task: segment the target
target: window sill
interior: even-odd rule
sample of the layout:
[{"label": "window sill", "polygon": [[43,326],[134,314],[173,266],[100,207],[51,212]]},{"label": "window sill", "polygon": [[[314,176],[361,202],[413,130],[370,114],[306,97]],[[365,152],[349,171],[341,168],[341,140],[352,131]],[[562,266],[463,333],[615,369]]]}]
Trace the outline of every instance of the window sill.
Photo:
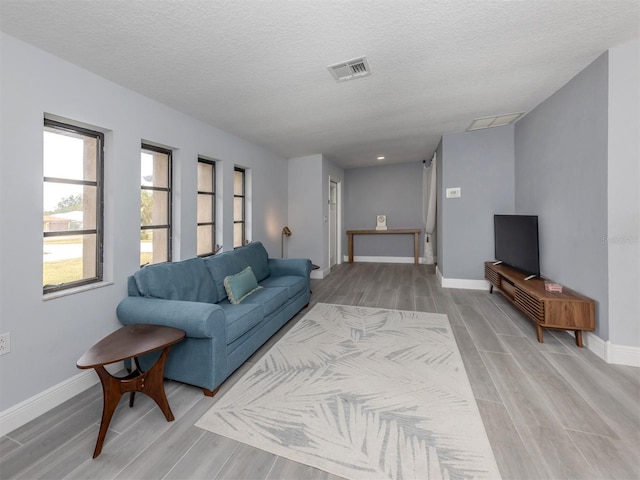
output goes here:
[{"label": "window sill", "polygon": [[113,285],[113,282],[109,281],[104,281],[71,288],[59,291],[48,293],[43,295],[43,301],[46,301],[79,293],[96,289],[101,288],[108,286]]}]

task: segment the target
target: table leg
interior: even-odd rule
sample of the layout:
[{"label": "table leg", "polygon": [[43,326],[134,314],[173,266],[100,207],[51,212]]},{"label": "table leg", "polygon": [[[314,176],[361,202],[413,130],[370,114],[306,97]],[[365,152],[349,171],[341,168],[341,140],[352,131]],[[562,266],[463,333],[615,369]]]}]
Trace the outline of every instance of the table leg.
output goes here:
[{"label": "table leg", "polygon": [[93,456],[95,458],[100,455],[105,437],[108,430],[111,419],[122,395],[120,391],[115,388],[119,384],[119,380],[108,373],[102,365],[94,368],[100,379],[103,390],[103,411],[99,433]]},{"label": "table leg", "polygon": [[537,339],[539,343],[543,343],[543,329],[540,325],[536,325],[537,331]]},{"label": "table leg", "polygon": [[577,330],[576,329],[575,334],[576,345],[581,348],[583,347],[583,339],[582,332],[581,330]]},{"label": "table leg", "polygon": [[414,264],[417,265],[419,264],[419,233],[414,233]]},{"label": "table leg", "polygon": [[[133,378],[143,373],[143,371],[140,365],[137,357],[135,357],[132,361],[133,365],[136,366],[134,370],[130,372],[128,378]],[[131,391],[130,394],[129,406],[131,409],[134,405],[135,395],[135,391]]]},{"label": "table leg", "polygon": [[349,263],[353,263],[354,257],[353,249],[354,247],[353,234],[348,234],[348,257],[349,257],[348,261]]},{"label": "table leg", "polygon": [[[154,400],[165,416],[168,421],[173,421],[174,417],[171,411],[164,389],[164,370],[166,361],[171,347],[165,347],[160,357],[152,367],[142,375],[143,383],[140,390]],[[148,382],[144,385],[144,378],[148,378]]]},{"label": "table leg", "polygon": [[[100,455],[107,431],[114,412],[123,394],[129,392],[142,392],[154,400],[169,422],[174,420],[164,389],[163,376],[165,364],[171,347],[164,347],[162,354],[150,369],[145,372],[137,369],[127,376],[123,378],[114,377],[102,366],[95,367],[103,388],[103,413],[98,437],[93,456],[95,458]],[[130,406],[133,402],[133,398],[130,398]]]}]

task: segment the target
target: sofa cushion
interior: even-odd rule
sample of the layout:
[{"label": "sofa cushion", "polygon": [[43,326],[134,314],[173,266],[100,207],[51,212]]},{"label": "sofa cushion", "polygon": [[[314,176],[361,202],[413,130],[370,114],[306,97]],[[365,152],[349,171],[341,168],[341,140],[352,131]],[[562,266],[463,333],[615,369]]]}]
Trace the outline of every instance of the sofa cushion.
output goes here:
[{"label": "sofa cushion", "polygon": [[312,265],[311,260],[302,258],[289,258],[285,259],[275,258],[269,258],[268,262],[270,271],[270,276],[285,276],[290,275],[304,277],[308,279],[312,270]]},{"label": "sofa cushion", "polygon": [[288,301],[287,289],[282,287],[273,287],[271,288],[263,288],[249,295],[243,302],[243,304],[257,304],[262,306],[263,315],[266,317],[280,308]]},{"label": "sofa cushion", "polygon": [[236,251],[229,251],[205,258],[204,262],[212,277],[217,291],[217,296],[219,301],[226,299],[227,295],[224,284],[224,280],[227,276],[235,274],[240,272],[249,266],[241,257],[237,255]]},{"label": "sofa cushion", "polygon": [[235,253],[247,263],[247,265],[251,266],[258,282],[262,281],[270,275],[270,271],[268,259],[268,254],[262,243],[258,241],[256,241],[235,250]]},{"label": "sofa cushion", "polygon": [[225,313],[226,331],[226,344],[228,345],[262,321],[264,317],[262,309],[259,304],[253,304],[245,303],[234,305],[229,303],[227,299],[218,304]]},{"label": "sofa cushion", "polygon": [[285,287],[287,290],[288,298],[292,298],[307,287],[307,282],[305,278],[299,276],[292,275],[288,276],[275,277],[271,276],[262,281],[260,285],[267,288],[278,287]]},{"label": "sofa cushion", "polygon": [[211,276],[204,263],[203,259],[198,257],[178,262],[170,262],[145,266],[134,274],[134,279],[141,296],[161,299],[215,303],[219,298]]},{"label": "sofa cushion", "polygon": [[250,266],[236,274],[225,277],[224,284],[228,299],[233,304],[240,304],[246,297],[262,287],[258,285],[256,278]]}]

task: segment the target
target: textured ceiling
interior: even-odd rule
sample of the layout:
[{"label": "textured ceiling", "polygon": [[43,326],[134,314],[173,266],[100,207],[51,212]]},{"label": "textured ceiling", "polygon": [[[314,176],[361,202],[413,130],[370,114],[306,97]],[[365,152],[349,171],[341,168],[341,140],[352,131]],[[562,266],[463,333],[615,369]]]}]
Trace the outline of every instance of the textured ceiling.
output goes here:
[{"label": "textured ceiling", "polygon": [[[636,0],[411,1],[403,0],[330,1],[310,0],[175,0],[0,0],[0,28],[5,32],[129,88],[289,158],[321,153],[346,168],[375,164],[377,155],[384,155],[389,163],[428,159],[443,133],[464,131],[475,117],[531,110],[609,48],[639,36],[640,1]],[[337,84],[325,66],[366,55],[373,75]]]}]

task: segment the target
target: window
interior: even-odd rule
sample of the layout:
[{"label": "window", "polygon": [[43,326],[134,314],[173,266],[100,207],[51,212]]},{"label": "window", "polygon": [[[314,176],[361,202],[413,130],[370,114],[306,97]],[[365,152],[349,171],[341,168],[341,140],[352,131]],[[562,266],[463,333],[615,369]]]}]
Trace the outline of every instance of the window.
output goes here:
[{"label": "window", "polygon": [[102,252],[103,236],[103,153],[104,137],[102,133],[51,120],[45,118],[43,133],[43,292],[48,293],[101,281],[103,264]]},{"label": "window", "polygon": [[198,160],[198,180],[197,203],[197,255],[202,256],[206,256],[214,254],[218,249],[215,240],[216,236],[215,223],[216,196],[215,195],[216,175],[215,162],[200,158]]},{"label": "window", "polygon": [[141,199],[140,203],[141,221],[140,244],[140,266],[171,261],[171,225],[172,197],[171,183],[172,179],[172,151],[163,148],[142,144],[141,159]]},{"label": "window", "polygon": [[234,169],[234,242],[233,247],[236,248],[245,245],[246,241],[246,195],[245,188],[246,184],[245,179],[246,172],[244,168],[236,167]]}]

